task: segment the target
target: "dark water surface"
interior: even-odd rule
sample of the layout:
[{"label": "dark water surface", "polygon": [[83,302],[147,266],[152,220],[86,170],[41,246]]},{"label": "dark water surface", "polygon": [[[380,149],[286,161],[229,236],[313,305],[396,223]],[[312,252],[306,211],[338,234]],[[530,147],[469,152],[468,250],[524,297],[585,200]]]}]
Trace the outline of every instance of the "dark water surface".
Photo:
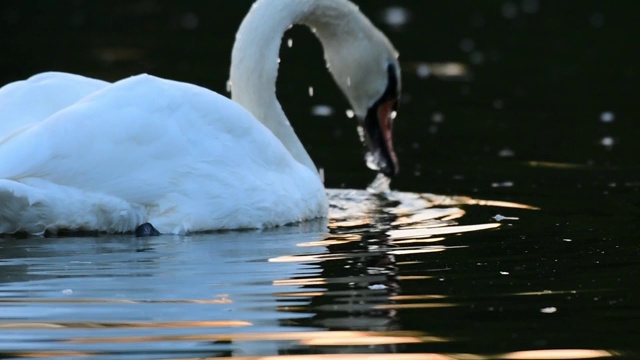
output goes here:
[{"label": "dark water surface", "polygon": [[[638,6],[633,2],[516,0],[472,2],[392,1],[358,1],[361,7],[389,36],[401,53],[404,94],[394,136],[402,170],[389,197],[375,197],[363,192],[331,190],[331,219],[263,232],[236,232],[144,239],[122,236],[0,239],[0,357],[189,359],[226,357],[304,359],[524,359],[640,358],[640,224],[640,193],[638,84],[640,80]],[[86,1],[2,0],[0,10],[0,85],[46,70],[67,71],[110,80],[142,72],[194,83],[224,93],[233,35],[251,1]],[[352,120],[345,115],[348,106],[324,69],[320,46],[306,29],[293,28],[284,41],[278,91],[285,110],[316,163],[325,169],[327,187],[365,189],[374,175],[364,167]]]}]

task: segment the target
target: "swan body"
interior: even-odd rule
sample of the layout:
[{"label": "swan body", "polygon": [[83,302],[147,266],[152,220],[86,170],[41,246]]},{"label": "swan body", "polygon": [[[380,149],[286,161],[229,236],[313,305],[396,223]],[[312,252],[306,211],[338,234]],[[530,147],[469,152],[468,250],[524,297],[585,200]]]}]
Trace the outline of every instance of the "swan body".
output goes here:
[{"label": "swan body", "polygon": [[[26,232],[37,235],[62,229],[114,232],[129,232],[144,223],[151,223],[159,232],[176,234],[209,230],[269,227],[326,216],[328,207],[327,197],[314,165],[290,126],[275,96],[275,79],[277,75],[277,51],[283,32],[293,23],[315,24],[332,11],[366,22],[361,34],[372,33],[376,41],[364,40],[382,54],[380,77],[368,75],[381,83],[358,82],[356,73],[346,89],[336,80],[354,106],[365,118],[367,109],[388,94],[387,77],[391,74],[386,66],[395,61],[392,46],[347,0],[258,0],[241,25],[232,56],[231,77],[234,101],[202,87],[143,74],[111,83],[71,74],[49,72],[0,88],[0,233]],[[392,148],[383,150],[378,162],[384,167],[396,160]],[[328,31],[335,31],[335,25],[326,25],[325,40],[319,34],[320,41],[338,41]],[[390,134],[384,133],[373,141],[390,146]],[[342,60],[354,57],[344,55],[333,55]],[[389,107],[375,108],[374,115]],[[268,38],[262,39],[265,30],[270,31]],[[367,91],[373,92],[372,96],[360,94]]]}]

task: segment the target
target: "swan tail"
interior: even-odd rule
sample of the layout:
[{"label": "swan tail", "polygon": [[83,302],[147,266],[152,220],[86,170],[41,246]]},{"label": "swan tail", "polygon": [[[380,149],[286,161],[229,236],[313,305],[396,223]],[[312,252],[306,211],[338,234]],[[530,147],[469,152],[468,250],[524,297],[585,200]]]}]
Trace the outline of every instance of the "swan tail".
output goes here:
[{"label": "swan tail", "polygon": [[135,231],[136,227],[146,221],[146,210],[141,206],[129,203],[121,199],[103,194],[93,193],[52,183],[39,179],[30,179],[19,181],[0,179],[0,234],[26,233],[36,235],[43,235],[47,232],[56,233],[61,230],[74,232],[78,231],[94,231],[116,233]]}]

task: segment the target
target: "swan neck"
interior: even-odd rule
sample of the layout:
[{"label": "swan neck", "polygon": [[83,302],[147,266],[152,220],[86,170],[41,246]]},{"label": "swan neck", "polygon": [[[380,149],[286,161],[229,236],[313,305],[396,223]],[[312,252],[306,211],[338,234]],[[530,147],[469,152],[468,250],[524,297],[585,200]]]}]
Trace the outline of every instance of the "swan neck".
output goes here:
[{"label": "swan neck", "polygon": [[317,169],[291,126],[276,97],[276,81],[278,73],[280,47],[283,35],[293,24],[303,24],[309,26],[320,39],[331,37],[331,31],[336,31],[336,23],[345,23],[342,19],[357,11],[356,7],[346,0],[258,0],[252,7],[239,28],[232,53],[232,61],[230,75],[230,83],[232,99],[244,107],[274,133],[297,161],[317,173]]}]

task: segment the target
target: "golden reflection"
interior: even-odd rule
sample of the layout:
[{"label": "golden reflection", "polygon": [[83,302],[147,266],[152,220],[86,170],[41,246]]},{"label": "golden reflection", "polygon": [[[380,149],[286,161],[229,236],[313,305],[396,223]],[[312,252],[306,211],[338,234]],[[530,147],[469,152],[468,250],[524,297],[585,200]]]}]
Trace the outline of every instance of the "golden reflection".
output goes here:
[{"label": "golden reflection", "polygon": [[465,63],[451,62],[433,63],[415,62],[410,62],[408,63],[403,63],[403,66],[414,71],[420,77],[424,78],[429,76],[433,76],[443,78],[465,78],[470,76],[469,68]]},{"label": "golden reflection", "polygon": [[421,300],[438,300],[447,298],[446,296],[442,295],[395,295],[389,297],[389,300],[394,301]]},{"label": "golden reflection", "polygon": [[369,337],[382,344],[415,343],[423,342],[427,339],[435,339],[427,336],[423,333],[414,331],[391,331],[387,332],[365,331],[312,331],[310,332],[282,332],[260,333],[196,334],[172,335],[159,335],[116,337],[94,337],[74,338],[66,341],[70,343],[124,343],[166,341],[296,341],[300,343],[314,341],[328,345],[334,342],[339,342],[343,345],[351,344],[356,345],[360,344],[375,345],[375,341],[368,341]]},{"label": "golden reflection", "polygon": [[527,164],[532,167],[542,167],[560,169],[585,169],[589,167],[587,165],[571,163],[550,162],[548,161],[529,161]]},{"label": "golden reflection", "polygon": [[73,329],[96,328],[116,328],[120,329],[125,328],[200,328],[225,327],[239,327],[252,326],[252,323],[245,321],[191,321],[169,322],[66,322],[62,321],[60,322],[0,322],[0,329],[54,329],[58,328]]},{"label": "golden reflection", "polygon": [[427,243],[439,242],[446,239],[443,237],[438,237],[434,238],[417,239],[397,240],[391,240],[390,243],[394,245],[408,244],[412,244]]},{"label": "golden reflection", "polygon": [[433,206],[450,206],[469,205],[490,206],[508,208],[512,208],[528,210],[539,210],[539,208],[534,206],[518,203],[502,201],[477,199],[465,196],[448,196],[423,193],[418,195],[429,202]]},{"label": "golden reflection", "polygon": [[415,214],[415,209],[411,209],[397,208],[394,212],[398,217],[391,225],[397,226],[402,225],[413,224],[432,220],[447,221],[459,218],[467,214],[464,210],[456,208],[434,209],[429,209],[433,211],[423,211]]},{"label": "golden reflection", "polygon": [[[271,360],[481,360],[485,357],[476,357],[472,355],[460,355],[452,356],[444,354],[429,353],[389,354],[384,354],[367,353],[363,354],[320,354],[298,355],[284,355],[270,356],[248,357],[216,357],[217,360]],[[186,358],[184,359],[173,359],[176,360],[213,360],[213,358]]]},{"label": "golden reflection", "polygon": [[274,286],[305,286],[324,285],[328,284],[326,278],[309,278],[307,279],[292,279],[274,280],[273,283]]},{"label": "golden reflection", "polygon": [[300,247],[318,247],[336,245],[343,244],[356,241],[360,241],[363,237],[360,235],[350,234],[346,235],[334,234],[330,238],[320,241],[308,242],[300,243],[295,246]]},{"label": "golden reflection", "polygon": [[546,359],[590,359],[612,357],[616,355],[615,353],[609,351],[603,350],[579,349],[546,349],[544,350],[540,350],[522,351],[509,353],[496,357],[496,359],[519,360]]},{"label": "golden reflection", "polygon": [[323,296],[326,294],[322,292],[286,292],[284,293],[275,293],[274,296],[277,297],[316,297]]},{"label": "golden reflection", "polygon": [[436,235],[452,234],[475,231],[490,229],[499,227],[500,223],[486,223],[484,224],[453,226],[434,227],[418,229],[411,229],[391,230],[387,232],[390,240],[426,238]]},{"label": "golden reflection", "polygon": [[364,218],[358,219],[338,221],[331,221],[331,222],[328,227],[331,229],[341,228],[358,227],[364,227],[369,225],[372,223],[371,218],[367,217],[362,217]]},{"label": "golden reflection", "polygon": [[413,254],[430,253],[441,252],[447,249],[448,248],[443,247],[439,247],[431,246],[433,247],[417,248],[407,249],[391,250],[387,252],[387,254],[396,255],[404,255]]},{"label": "golden reflection", "polygon": [[[531,296],[548,295],[569,294],[575,294],[579,291],[575,290],[545,290],[541,291],[529,292],[524,292],[514,293],[510,295],[521,296]],[[603,289],[599,290],[597,291],[606,291]]]},{"label": "golden reflection", "polygon": [[286,255],[268,259],[268,262],[277,263],[305,262],[307,263],[314,262],[322,262],[332,260],[344,259],[350,257],[346,254],[318,254],[316,255]]},{"label": "golden reflection", "polygon": [[[261,356],[237,357],[239,356],[227,357],[203,358],[178,358],[174,360],[252,360],[488,360],[492,359],[501,360],[521,360],[544,359],[554,360],[573,359],[593,359],[620,356],[616,352],[603,350],[577,349],[561,349],[559,350],[538,350],[515,352],[506,354],[488,355],[466,354],[410,353],[400,354],[386,353],[338,354],[316,354]],[[102,354],[98,353],[73,351],[35,351],[33,352],[18,352],[7,354],[19,358],[80,357],[97,356]],[[440,342],[449,340],[436,337],[420,336],[422,337],[399,337],[400,341],[404,340],[411,344],[413,340],[418,339],[422,342]],[[306,345],[334,345],[323,343],[323,339],[318,339],[316,344],[311,339],[302,341]],[[389,338],[383,337],[377,340],[384,342],[372,345],[384,345]],[[340,343],[340,339],[336,339],[338,345],[349,345]],[[366,342],[356,345],[370,345]],[[375,339],[375,335],[370,338]]]},{"label": "golden reflection", "polygon": [[406,281],[409,280],[419,280],[432,279],[433,277],[434,276],[419,275],[409,276],[411,275],[407,275],[403,276],[398,276],[397,279]]}]

